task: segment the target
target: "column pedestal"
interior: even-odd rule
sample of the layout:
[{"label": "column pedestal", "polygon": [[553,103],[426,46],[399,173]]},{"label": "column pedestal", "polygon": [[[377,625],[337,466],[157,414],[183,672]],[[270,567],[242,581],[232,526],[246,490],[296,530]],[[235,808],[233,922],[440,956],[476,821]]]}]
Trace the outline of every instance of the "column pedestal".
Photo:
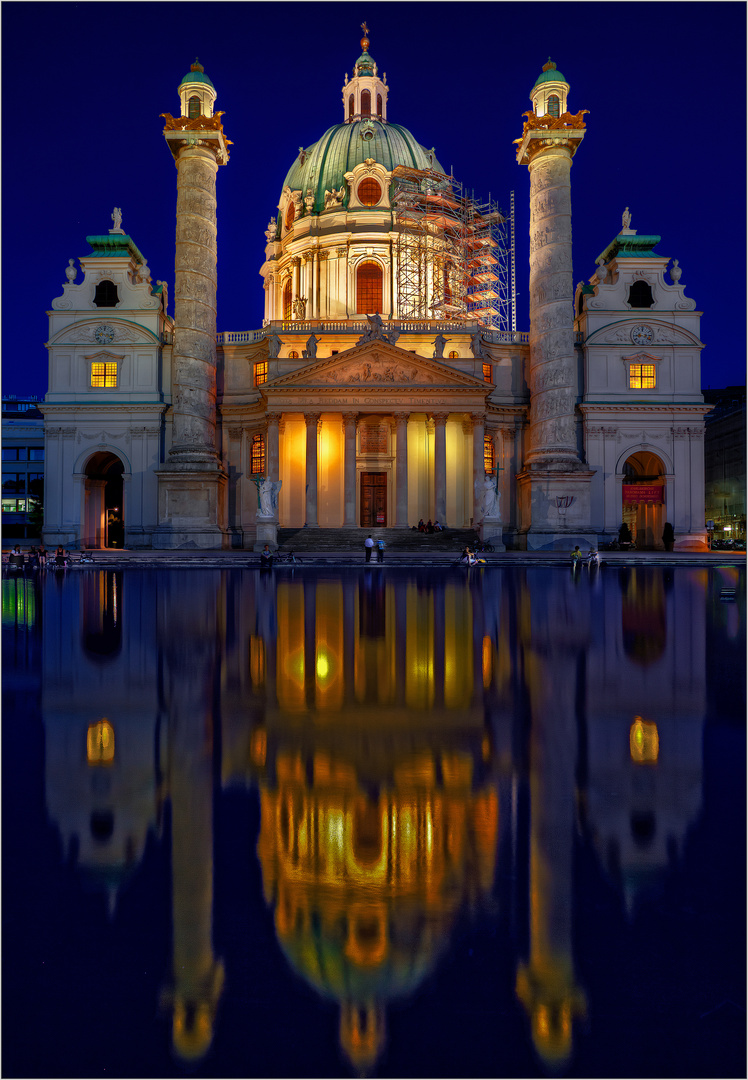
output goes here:
[{"label": "column pedestal", "polygon": [[594,470],[581,470],[543,473],[539,470],[525,470],[517,475],[520,522],[518,538],[522,550],[569,550],[578,543],[598,548],[598,535],[590,530],[591,506],[591,482],[595,474]]}]

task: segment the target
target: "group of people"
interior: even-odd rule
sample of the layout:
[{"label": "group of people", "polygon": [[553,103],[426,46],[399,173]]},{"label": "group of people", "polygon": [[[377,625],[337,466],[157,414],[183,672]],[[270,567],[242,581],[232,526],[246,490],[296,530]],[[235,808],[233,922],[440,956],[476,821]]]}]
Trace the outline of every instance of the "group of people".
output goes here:
[{"label": "group of people", "polygon": [[463,550],[460,559],[460,564],[472,566],[481,563],[485,563],[486,559],[479,559],[467,545]]},{"label": "group of people", "polygon": [[27,556],[22,552],[18,544],[14,545],[8,557],[9,566],[18,569],[29,566],[33,569],[43,569],[50,565],[60,569],[70,565],[70,555],[62,545],[58,546],[53,556],[47,551],[43,542],[38,546],[32,547],[29,551]]},{"label": "group of people", "polygon": [[420,518],[417,528],[420,533],[431,533],[443,531],[444,526],[440,524],[438,520],[432,522],[430,518],[425,524]]},{"label": "group of people", "polygon": [[579,546],[577,544],[571,554],[572,568],[576,568],[581,563],[585,561],[589,567],[599,566],[599,555],[597,549],[590,549],[585,560],[584,556]]},{"label": "group of people", "polygon": [[376,546],[377,556],[377,562],[384,562],[385,541],[380,537],[375,542],[370,534],[364,542],[365,552],[365,560],[368,564],[371,560],[372,552]]}]

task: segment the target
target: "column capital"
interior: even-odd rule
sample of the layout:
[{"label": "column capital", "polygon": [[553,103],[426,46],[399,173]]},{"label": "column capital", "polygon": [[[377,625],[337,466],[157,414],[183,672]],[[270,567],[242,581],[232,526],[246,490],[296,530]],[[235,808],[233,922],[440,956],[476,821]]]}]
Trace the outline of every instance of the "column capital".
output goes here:
[{"label": "column capital", "polygon": [[241,439],[243,434],[243,428],[240,426],[230,426],[228,429],[228,434],[230,439]]},{"label": "column capital", "polygon": [[435,424],[440,425],[445,425],[448,419],[450,414],[445,412],[433,413],[432,418]]},{"label": "column capital", "polygon": [[357,412],[347,412],[342,414],[342,418],[345,426],[352,423],[356,424],[358,420],[360,414]]},{"label": "column capital", "polygon": [[393,415],[397,425],[407,424],[410,418],[410,412],[397,412],[393,414]]},{"label": "column capital", "polygon": [[272,425],[279,425],[281,420],[281,415],[278,413],[267,413],[266,419],[268,427]]},{"label": "column capital", "polygon": [[321,413],[317,412],[311,412],[309,413],[304,413],[304,418],[307,426],[311,426],[311,425],[320,421]]}]

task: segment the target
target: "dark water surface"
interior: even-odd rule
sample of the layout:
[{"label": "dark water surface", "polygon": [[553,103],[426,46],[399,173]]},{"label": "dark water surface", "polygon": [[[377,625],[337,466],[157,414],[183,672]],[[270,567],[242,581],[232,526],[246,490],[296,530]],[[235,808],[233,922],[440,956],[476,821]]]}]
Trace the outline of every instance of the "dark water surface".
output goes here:
[{"label": "dark water surface", "polygon": [[716,1077],[745,1075],[745,578],[738,569],[503,569],[427,571],[363,568],[342,574],[311,570],[46,573],[40,580],[3,578],[3,1076],[481,1076]]}]

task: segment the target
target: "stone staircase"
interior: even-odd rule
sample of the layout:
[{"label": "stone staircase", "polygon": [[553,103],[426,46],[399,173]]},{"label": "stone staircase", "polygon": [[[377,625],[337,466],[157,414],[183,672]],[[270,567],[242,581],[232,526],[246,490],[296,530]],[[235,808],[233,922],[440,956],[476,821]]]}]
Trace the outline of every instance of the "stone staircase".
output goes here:
[{"label": "stone staircase", "polygon": [[324,528],[278,529],[277,537],[280,550],[286,552],[292,550],[297,553],[310,552],[364,552],[364,540],[370,535],[376,541],[380,536],[385,540],[387,552],[429,556],[435,552],[459,554],[467,544],[474,550],[478,541],[478,533],[472,529],[449,529],[435,533],[420,533],[415,529],[357,528],[332,529]]}]

